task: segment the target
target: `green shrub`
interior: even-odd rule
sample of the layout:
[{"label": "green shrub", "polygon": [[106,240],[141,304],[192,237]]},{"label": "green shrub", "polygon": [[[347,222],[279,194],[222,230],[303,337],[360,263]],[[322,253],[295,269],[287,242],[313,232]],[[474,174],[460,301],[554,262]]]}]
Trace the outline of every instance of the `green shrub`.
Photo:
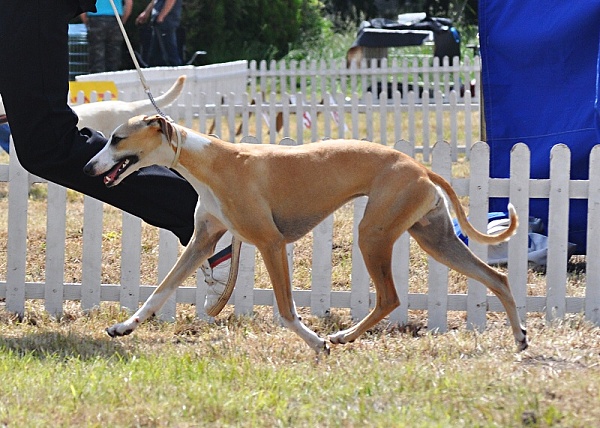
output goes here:
[{"label": "green shrub", "polygon": [[318,39],[322,31],[327,28],[327,22],[322,16],[322,3],[318,0],[249,0],[242,2],[236,2],[220,0],[185,0],[183,24],[187,34],[187,49],[190,53],[196,50],[207,50],[206,63],[215,63],[241,59],[255,60],[270,59],[280,59],[297,46]]}]

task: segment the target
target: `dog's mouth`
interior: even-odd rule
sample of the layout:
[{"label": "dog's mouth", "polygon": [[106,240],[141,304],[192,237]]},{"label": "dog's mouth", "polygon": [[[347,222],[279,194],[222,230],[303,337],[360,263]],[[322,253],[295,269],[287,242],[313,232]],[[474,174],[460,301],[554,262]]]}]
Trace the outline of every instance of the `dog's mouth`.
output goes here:
[{"label": "dog's mouth", "polygon": [[0,125],[7,123],[8,123],[7,116],[4,114],[0,114]]},{"label": "dog's mouth", "polygon": [[106,174],[103,179],[104,183],[107,187],[111,187],[117,184],[117,181],[123,174],[127,169],[138,161],[138,156],[128,156],[120,161],[110,170]]}]

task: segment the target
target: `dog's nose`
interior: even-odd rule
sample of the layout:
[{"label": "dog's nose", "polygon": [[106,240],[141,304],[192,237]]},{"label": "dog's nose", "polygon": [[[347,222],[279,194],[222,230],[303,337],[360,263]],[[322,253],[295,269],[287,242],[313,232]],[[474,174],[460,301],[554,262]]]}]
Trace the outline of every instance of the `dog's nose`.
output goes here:
[{"label": "dog's nose", "polygon": [[86,174],[92,176],[94,176],[94,162],[90,161],[84,166],[83,171]]}]

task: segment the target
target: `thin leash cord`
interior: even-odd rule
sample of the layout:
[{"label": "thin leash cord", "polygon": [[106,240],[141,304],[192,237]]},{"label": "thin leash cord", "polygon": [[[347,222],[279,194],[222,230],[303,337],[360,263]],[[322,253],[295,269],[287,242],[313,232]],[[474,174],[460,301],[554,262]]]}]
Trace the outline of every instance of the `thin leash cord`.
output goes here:
[{"label": "thin leash cord", "polygon": [[[111,6],[127,46],[131,58],[136,68],[141,83],[151,103],[154,107],[158,114],[170,122],[174,122],[167,115],[163,113],[156,103],[141,69],[138,62],[129,39],[115,4],[114,0],[110,0]],[[181,134],[179,130],[176,126],[173,126],[177,137],[176,144],[176,150],[174,158],[170,166],[171,169],[175,168],[179,160],[181,149]]]},{"label": "thin leash cord", "polygon": [[125,41],[131,58],[136,68],[141,83],[151,103],[154,107],[159,115],[168,119],[167,115],[162,112],[156,103],[145,78],[142,71],[134,52],[130,41],[123,24],[115,4],[114,0],[110,0],[111,6]]}]

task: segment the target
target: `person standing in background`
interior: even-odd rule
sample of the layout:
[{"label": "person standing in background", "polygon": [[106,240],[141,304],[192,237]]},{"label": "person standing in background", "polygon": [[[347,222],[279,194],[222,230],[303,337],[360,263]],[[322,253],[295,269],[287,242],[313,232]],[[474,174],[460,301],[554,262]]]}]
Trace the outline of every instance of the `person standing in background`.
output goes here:
[{"label": "person standing in background", "polygon": [[[121,65],[123,37],[114,13],[110,0],[98,0],[96,3],[97,12],[88,12],[81,15],[81,19],[87,28],[89,72],[94,73],[106,72],[119,70]],[[132,0],[114,0],[115,5],[123,23],[125,23],[131,14],[133,2]]]},{"label": "person standing in background", "polygon": [[142,11],[136,19],[136,25],[143,25],[150,22],[151,35],[143,47],[142,58],[145,63],[149,66],[177,66],[182,65],[182,59],[179,53],[176,33],[181,21],[182,9],[183,0],[151,0],[143,12]]}]

